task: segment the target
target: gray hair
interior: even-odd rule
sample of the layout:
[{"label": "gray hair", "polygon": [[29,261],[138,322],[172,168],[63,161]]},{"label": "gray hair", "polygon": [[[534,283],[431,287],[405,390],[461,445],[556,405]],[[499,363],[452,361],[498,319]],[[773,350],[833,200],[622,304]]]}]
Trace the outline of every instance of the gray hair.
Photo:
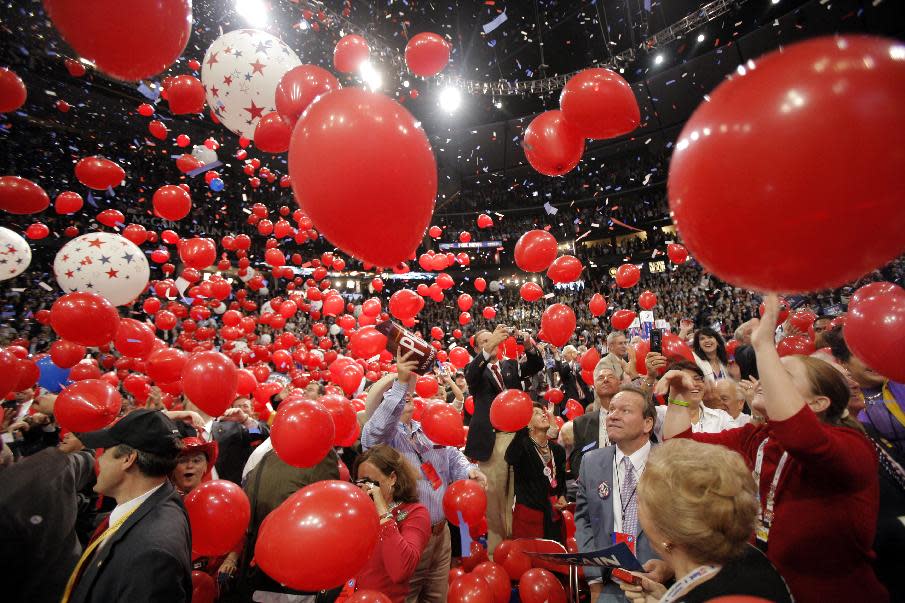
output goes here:
[{"label": "gray hair", "polygon": [[621,336],[626,337],[625,332],[617,330],[609,333],[606,340],[608,345],[609,346],[617,337]]},{"label": "gray hair", "polygon": [[568,352],[578,354],[578,352],[577,348],[573,345],[566,345],[562,350],[564,354]]},{"label": "gray hair", "polygon": [[598,362],[593,371],[593,375],[595,382],[603,370],[609,370],[616,374],[616,372],[609,361],[604,357]]}]

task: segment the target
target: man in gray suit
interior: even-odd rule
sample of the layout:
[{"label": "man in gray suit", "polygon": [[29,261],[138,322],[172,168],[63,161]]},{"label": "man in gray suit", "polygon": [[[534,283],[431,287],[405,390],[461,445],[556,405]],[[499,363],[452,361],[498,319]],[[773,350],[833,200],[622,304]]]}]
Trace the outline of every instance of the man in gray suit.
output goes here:
[{"label": "man in gray suit", "polygon": [[[581,463],[578,481],[577,504],[575,515],[577,545],[580,552],[592,552],[612,546],[616,540],[634,540],[636,556],[644,567],[649,578],[663,584],[673,577],[673,572],[666,562],[655,558],[655,554],[638,521],[637,483],[643,471],[652,445],[650,438],[656,415],[653,405],[642,391],[631,386],[623,386],[612,399],[606,419],[607,435],[612,445],[588,452]],[[591,601],[611,603],[626,600],[618,586],[609,579],[609,570],[599,567],[587,566],[584,571],[591,590]]]}]

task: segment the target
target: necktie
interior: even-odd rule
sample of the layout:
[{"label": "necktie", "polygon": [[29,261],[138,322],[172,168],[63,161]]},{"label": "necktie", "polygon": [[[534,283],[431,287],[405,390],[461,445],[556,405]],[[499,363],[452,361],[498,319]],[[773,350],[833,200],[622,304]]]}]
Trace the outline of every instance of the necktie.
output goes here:
[{"label": "necktie", "polygon": [[108,538],[120,528],[123,524],[137,508],[137,507],[127,513],[111,526],[109,524],[109,516],[99,525],[81,556],[68,581],[62,598],[60,603],[68,603],[74,588],[95,551]]},{"label": "necktie", "polygon": [[620,492],[620,500],[622,507],[622,531],[637,537],[638,529],[637,500],[636,491],[636,478],[634,468],[629,457],[625,455],[621,461],[623,476]]},{"label": "necktie", "polygon": [[495,377],[498,382],[499,387],[500,385],[501,390],[506,390],[505,386],[498,364],[491,364],[491,370]]}]

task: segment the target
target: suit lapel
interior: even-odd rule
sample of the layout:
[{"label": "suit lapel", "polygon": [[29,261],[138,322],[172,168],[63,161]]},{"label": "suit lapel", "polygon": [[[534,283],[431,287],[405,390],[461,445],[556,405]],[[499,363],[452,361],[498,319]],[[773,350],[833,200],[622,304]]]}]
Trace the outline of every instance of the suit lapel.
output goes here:
[{"label": "suit lapel", "polygon": [[[611,535],[614,529],[614,512],[613,503],[614,499],[613,495],[615,485],[613,481],[613,465],[615,450],[615,446],[609,446],[603,449],[603,461],[600,466],[602,471],[601,482],[606,484],[607,492],[606,498],[602,498],[601,502],[603,506],[603,527],[606,534]],[[606,541],[602,546],[610,546],[612,542]]]}]

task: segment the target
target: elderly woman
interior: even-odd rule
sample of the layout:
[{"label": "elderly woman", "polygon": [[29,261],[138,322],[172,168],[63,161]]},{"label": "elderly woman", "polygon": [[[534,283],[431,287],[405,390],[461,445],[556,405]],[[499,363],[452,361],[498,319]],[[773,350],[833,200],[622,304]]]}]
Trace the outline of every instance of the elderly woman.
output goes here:
[{"label": "elderly woman", "polygon": [[629,600],[646,602],[663,601],[703,602],[726,595],[746,595],[780,603],[791,603],[792,599],[780,575],[761,552],[748,542],[758,507],[755,483],[741,456],[721,446],[714,446],[686,440],[674,440],[652,450],[638,484],[639,520],[655,551],[674,568],[677,582],[669,589],[642,576],[640,585],[620,584]]},{"label": "elderly woman", "polygon": [[378,542],[367,564],[354,578],[355,590],[371,590],[381,592],[395,603],[403,603],[409,590],[409,581],[418,565],[423,551],[431,536],[431,524],[428,509],[418,502],[418,471],[397,451],[386,444],[379,444],[366,451],[357,458],[355,468],[356,483],[373,499],[380,522]]}]

